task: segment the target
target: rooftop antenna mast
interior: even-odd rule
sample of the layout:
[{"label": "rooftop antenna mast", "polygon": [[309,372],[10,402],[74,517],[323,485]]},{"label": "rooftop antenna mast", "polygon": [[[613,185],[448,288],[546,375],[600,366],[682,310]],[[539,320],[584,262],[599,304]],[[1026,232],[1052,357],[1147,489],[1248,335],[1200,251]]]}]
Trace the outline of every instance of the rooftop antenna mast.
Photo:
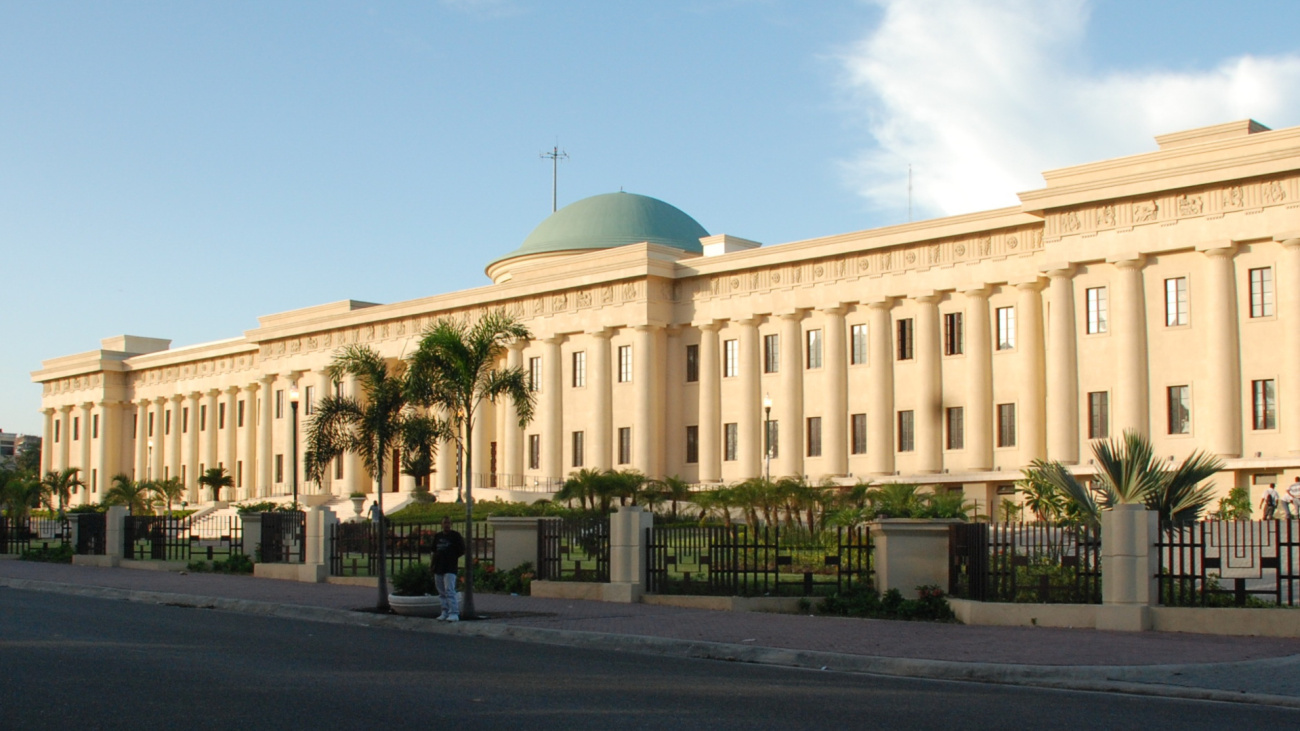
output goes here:
[{"label": "rooftop antenna mast", "polygon": [[563,159],[568,159],[569,157],[566,152],[560,150],[556,144],[551,151],[541,153],[539,157],[543,159],[551,159],[553,167],[552,206],[553,213],[557,210],[557,188],[558,162]]}]

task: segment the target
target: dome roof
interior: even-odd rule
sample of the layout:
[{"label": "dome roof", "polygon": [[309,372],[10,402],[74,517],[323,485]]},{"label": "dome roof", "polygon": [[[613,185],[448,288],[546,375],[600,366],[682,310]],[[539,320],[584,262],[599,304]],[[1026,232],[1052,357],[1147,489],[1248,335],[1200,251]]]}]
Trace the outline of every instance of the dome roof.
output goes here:
[{"label": "dome roof", "polygon": [[696,253],[702,253],[700,238],[710,235],[699,223],[678,208],[652,197],[620,192],[593,196],[577,201],[552,214],[537,226],[518,249],[497,260],[502,261],[523,256],[556,252],[607,249],[642,242],[665,245]]}]

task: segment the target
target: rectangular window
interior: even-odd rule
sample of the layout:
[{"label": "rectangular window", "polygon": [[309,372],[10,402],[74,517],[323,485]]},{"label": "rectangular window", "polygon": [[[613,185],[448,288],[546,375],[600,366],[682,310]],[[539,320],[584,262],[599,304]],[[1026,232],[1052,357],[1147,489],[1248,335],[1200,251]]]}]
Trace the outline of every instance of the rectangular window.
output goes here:
[{"label": "rectangular window", "polygon": [[945,410],[946,432],[946,448],[950,450],[959,450],[964,449],[964,407],[950,407]]},{"label": "rectangular window", "polygon": [[632,382],[632,372],[633,374],[632,349],[630,345],[623,345],[618,347],[618,382]]},{"label": "rectangular window", "polygon": [[242,460],[236,462],[236,488],[243,488],[243,474],[242,467],[243,463]]},{"label": "rectangular window", "polygon": [[[315,411],[315,387],[310,385],[305,387],[304,392],[304,415],[312,415]],[[239,401],[239,408],[238,426],[243,428],[243,401]]]},{"label": "rectangular window", "polygon": [[631,427],[620,427],[618,430],[618,464],[629,464],[631,461]]},{"label": "rectangular window", "polygon": [[1170,327],[1188,325],[1189,305],[1187,283],[1187,277],[1165,279],[1166,326]]},{"label": "rectangular window", "polygon": [[226,402],[222,402],[218,404],[218,429],[222,430],[226,428]]},{"label": "rectangular window", "polygon": [[1088,439],[1105,439],[1109,437],[1108,392],[1088,392]]},{"label": "rectangular window", "polygon": [[774,459],[779,457],[778,451],[779,447],[779,422],[775,420],[770,420],[766,422],[765,433],[765,453],[768,458]]},{"label": "rectangular window", "polygon": [[699,462],[699,427],[695,425],[686,426],[686,450],[685,461],[689,464],[694,464]]},{"label": "rectangular window", "polygon": [[856,324],[851,326],[850,331],[850,345],[851,349],[850,358],[851,365],[861,365],[867,362],[868,345],[867,336],[867,326],[864,324]]},{"label": "rectangular window", "polygon": [[867,425],[865,413],[851,414],[851,450],[852,454],[865,454],[867,451]]},{"label": "rectangular window", "polygon": [[[91,492],[97,492],[97,481],[98,469],[91,469]],[[182,471],[184,474],[184,468],[182,465]],[[184,478],[182,475],[182,480],[184,483]]]},{"label": "rectangular window", "polygon": [[339,480],[343,479],[344,475],[343,460],[337,457],[334,461],[334,478]]},{"label": "rectangular window", "polygon": [[1167,421],[1169,434],[1190,434],[1190,387],[1185,385],[1167,387]]},{"label": "rectangular window", "polygon": [[284,466],[284,454],[276,454],[274,457],[274,482],[278,484],[283,482]]},{"label": "rectangular window", "polygon": [[100,415],[96,414],[92,416],[92,432],[91,439],[99,439],[99,416]]},{"label": "rectangular window", "polygon": [[1272,267],[1249,269],[1251,318],[1268,317],[1274,315],[1274,297],[1273,276]]},{"label": "rectangular window", "polygon": [[822,456],[822,442],[821,417],[808,417],[806,421],[806,443],[807,447],[806,452],[808,457],[818,457]]},{"label": "rectangular window", "polygon": [[911,318],[905,318],[897,321],[897,360],[909,360],[914,358],[914,320]]},{"label": "rectangular window", "polygon": [[822,367],[823,363],[823,354],[822,331],[818,330],[809,330],[806,334],[807,345],[806,350],[806,369],[818,369]]},{"label": "rectangular window", "polygon": [[724,461],[736,461],[738,458],[738,423],[728,423],[724,425]]},{"label": "rectangular window", "polygon": [[1108,311],[1107,292],[1105,287],[1095,287],[1085,289],[1086,314],[1087,316],[1086,331],[1089,335],[1108,332]]},{"label": "rectangular window", "polygon": [[575,468],[580,468],[584,466],[585,458],[585,432],[581,431],[574,431],[571,435],[572,466]]},{"label": "rectangular window", "polygon": [[188,434],[188,428],[190,412],[189,407],[184,407],[182,410],[182,415],[181,424],[182,434]]},{"label": "rectangular window", "polygon": [[586,375],[586,364],[585,351],[578,351],[573,353],[571,357],[572,363],[572,377],[571,379],[572,387],[577,388],[585,387]]},{"label": "rectangular window", "polygon": [[61,420],[57,419],[54,422],[54,442],[58,444],[61,440]]},{"label": "rectangular window", "polygon": [[164,435],[170,435],[172,426],[172,409],[164,410]]},{"label": "rectangular window", "polygon": [[764,352],[763,367],[764,373],[775,373],[779,371],[779,351],[780,347],[779,334],[764,335]]},{"label": "rectangular window", "polygon": [[997,350],[1010,350],[1015,348],[1016,327],[1015,318],[1015,311],[1013,307],[996,308],[997,334]]},{"label": "rectangular window", "polygon": [[205,404],[200,406],[200,431],[206,431],[207,411],[207,405]]},{"label": "rectangular window", "polygon": [[80,441],[80,417],[74,417],[73,426],[73,435],[72,437],[73,441]]},{"label": "rectangular window", "polygon": [[909,452],[914,451],[915,447],[914,418],[914,410],[898,411],[898,452]]},{"label": "rectangular window", "polygon": [[[275,391],[274,416],[275,419],[279,419],[283,418],[284,402],[284,398],[285,394],[283,389],[279,389]],[[224,418],[221,418],[218,428],[224,428]]]},{"label": "rectangular window", "polygon": [[154,416],[155,416],[154,412],[149,412],[147,422],[147,436],[151,439],[154,435]]},{"label": "rectangular window", "polygon": [[[237,428],[243,428],[245,424],[245,401],[240,399],[237,403]],[[311,387],[308,387],[308,398],[306,402],[307,406],[307,414],[312,414],[311,406],[312,402],[310,396],[310,391]]]},{"label": "rectangular window", "polygon": [[723,354],[723,377],[736,377],[738,374],[738,340],[734,339],[724,341]]},{"label": "rectangular window", "polygon": [[[138,414],[134,414],[132,422],[132,439],[138,438]],[[57,442],[58,424],[57,420],[55,424],[56,432],[55,430],[56,437],[55,441]]]},{"label": "rectangular window", "polygon": [[1253,407],[1253,422],[1255,430],[1261,430],[1276,429],[1277,425],[1275,381],[1271,379],[1252,381]]},{"label": "rectangular window", "polygon": [[964,328],[963,313],[958,312],[944,314],[944,355],[961,355],[964,351]]},{"label": "rectangular window", "polygon": [[530,391],[536,392],[540,391],[542,372],[542,357],[530,357],[528,365],[528,385]]},{"label": "rectangular window", "polygon": [[699,382],[699,345],[695,344],[688,344],[685,349],[685,368],[686,382]]},{"label": "rectangular window", "polygon": [[532,434],[528,436],[529,454],[529,469],[536,470],[540,468],[540,456],[541,448],[540,435],[536,434]]},{"label": "rectangular window", "polygon": [[998,404],[996,408],[997,420],[997,447],[1016,447],[1016,413],[1015,404]]}]

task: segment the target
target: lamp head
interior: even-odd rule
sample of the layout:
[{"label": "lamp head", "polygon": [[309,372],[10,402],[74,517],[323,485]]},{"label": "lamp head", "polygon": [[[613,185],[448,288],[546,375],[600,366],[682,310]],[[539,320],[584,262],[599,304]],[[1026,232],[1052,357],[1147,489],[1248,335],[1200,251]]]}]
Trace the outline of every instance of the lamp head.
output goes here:
[{"label": "lamp head", "polygon": [[300,396],[297,386],[295,386],[290,389],[289,396],[291,402],[296,404],[299,400]]},{"label": "lamp head", "polygon": [[765,409],[770,409],[772,405],[772,400],[769,394],[765,394],[763,401],[763,405]]}]

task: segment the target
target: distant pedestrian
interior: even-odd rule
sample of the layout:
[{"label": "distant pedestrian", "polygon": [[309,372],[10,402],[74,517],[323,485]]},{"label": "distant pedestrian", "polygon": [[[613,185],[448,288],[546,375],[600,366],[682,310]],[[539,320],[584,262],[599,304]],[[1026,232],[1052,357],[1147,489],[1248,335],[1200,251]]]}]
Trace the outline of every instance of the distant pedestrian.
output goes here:
[{"label": "distant pedestrian", "polygon": [[1275,513],[1279,500],[1279,495],[1275,488],[1275,484],[1270,483],[1267,488],[1261,501],[1261,507],[1263,510],[1263,520],[1274,520]]},{"label": "distant pedestrian", "polygon": [[434,536],[433,569],[436,587],[441,601],[442,610],[438,620],[454,622],[459,621],[459,608],[456,588],[459,559],[465,554],[465,544],[463,536],[452,528],[451,518],[445,516],[441,525],[441,531]]},{"label": "distant pedestrian", "polygon": [[1295,517],[1300,518],[1300,477],[1296,477],[1294,482],[1287,488],[1288,500],[1288,517]]}]

